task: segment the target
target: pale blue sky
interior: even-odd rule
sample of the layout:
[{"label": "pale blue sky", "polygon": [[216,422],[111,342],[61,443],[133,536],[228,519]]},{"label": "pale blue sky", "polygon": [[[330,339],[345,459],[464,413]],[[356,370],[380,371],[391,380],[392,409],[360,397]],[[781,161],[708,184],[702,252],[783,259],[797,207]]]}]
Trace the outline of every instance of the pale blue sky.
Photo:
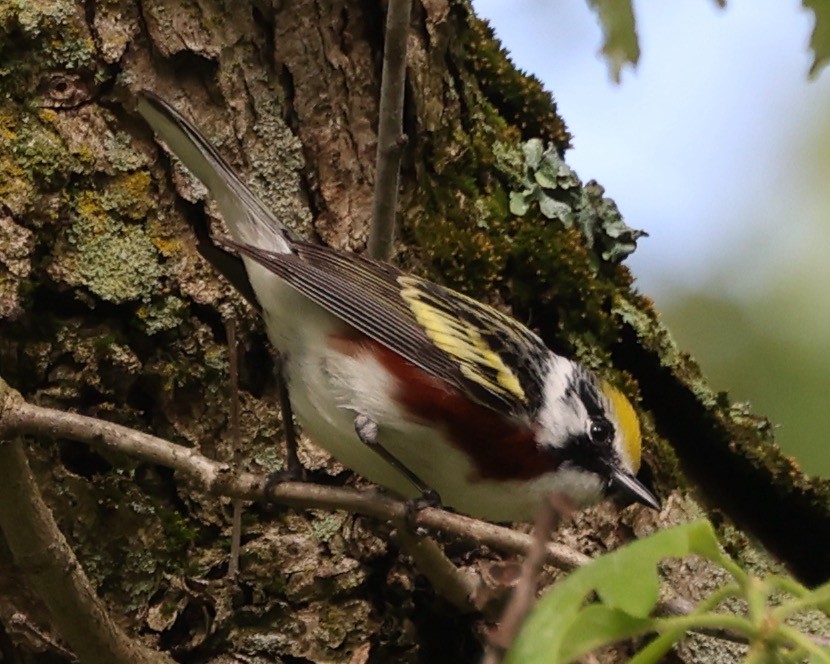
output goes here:
[{"label": "pale blue sky", "polygon": [[731,255],[752,237],[768,260],[743,268],[732,286],[739,291],[766,277],[768,264],[789,265],[808,239],[799,234],[797,220],[783,233],[776,232],[776,223],[783,215],[792,221],[794,202],[804,197],[804,182],[787,171],[798,168],[799,130],[830,103],[830,72],[811,82],[806,77],[812,59],[807,47],[813,19],[796,0],[731,0],[726,10],[719,10],[711,0],[686,0],[635,2],[642,54],[637,70],[624,70],[621,86],[612,84],[604,61],[598,56],[602,33],[585,0],[472,0],[479,14],[489,19],[518,66],[537,75],[554,95],[575,139],[567,158],[583,180],[596,178],[618,204],[628,223],[651,233],[629,261],[643,291],[657,298],[658,304],[678,286],[705,284],[711,276],[729,268]]}]

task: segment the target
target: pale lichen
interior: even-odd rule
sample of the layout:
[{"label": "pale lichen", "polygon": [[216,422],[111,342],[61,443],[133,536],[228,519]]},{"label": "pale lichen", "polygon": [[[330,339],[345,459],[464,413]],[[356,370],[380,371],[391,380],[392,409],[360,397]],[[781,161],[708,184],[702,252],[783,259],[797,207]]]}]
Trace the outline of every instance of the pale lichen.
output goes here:
[{"label": "pale lichen", "polygon": [[63,268],[63,275],[67,282],[83,285],[104,300],[117,303],[138,300],[147,302],[158,289],[157,281],[163,273],[157,250],[140,226],[124,223],[107,213],[97,192],[86,190],[77,195],[71,226],[67,234],[67,254],[58,258]]}]

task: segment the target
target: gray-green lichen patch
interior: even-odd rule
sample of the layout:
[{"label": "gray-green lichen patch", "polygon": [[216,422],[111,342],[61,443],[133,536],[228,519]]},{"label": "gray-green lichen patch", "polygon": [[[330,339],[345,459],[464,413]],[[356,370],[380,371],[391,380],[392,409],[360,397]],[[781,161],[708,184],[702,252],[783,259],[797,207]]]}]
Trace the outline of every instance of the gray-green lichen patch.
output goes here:
[{"label": "gray-green lichen patch", "polygon": [[19,116],[19,123],[10,147],[16,163],[36,182],[47,189],[54,190],[64,186],[70,174],[82,172],[82,166],[67,149],[61,138],[49,125],[48,121],[51,111],[44,111],[41,118],[27,114]]},{"label": "gray-green lichen patch", "polygon": [[625,223],[614,202],[604,196],[604,189],[593,180],[583,186],[574,172],[565,162],[553,146],[545,148],[541,139],[535,138],[526,142],[523,146],[525,162],[524,188],[510,192],[510,211],[517,216],[525,215],[533,203],[537,203],[541,213],[546,219],[559,221],[568,229],[575,224],[583,232],[588,249],[593,249],[602,260],[618,264],[635,250],[637,240],[647,234],[643,231],[632,229]]},{"label": "gray-green lichen patch", "polygon": [[371,602],[359,599],[351,599],[341,603],[314,602],[299,609],[292,609],[287,606],[264,616],[249,628],[234,629],[230,637],[236,650],[250,657],[265,657],[269,661],[275,661],[271,658],[288,656],[309,661],[325,661],[334,664],[352,662],[356,651],[363,648],[377,626],[377,619],[373,620]]},{"label": "gray-green lichen patch", "polygon": [[[197,119],[183,103],[173,103],[203,130],[218,147],[220,152],[237,169],[241,178],[255,193],[280,222],[284,223],[303,237],[311,237],[313,232],[312,217],[302,194],[301,172],[305,162],[302,153],[302,145],[286,123],[280,119],[279,100],[265,95],[251,99],[255,107],[255,116],[248,119],[249,125],[240,137],[235,136],[234,122],[224,120],[216,123],[215,128]],[[215,203],[208,195],[206,188],[174,158],[175,165],[174,179],[178,193],[189,202],[206,201],[210,214],[217,219],[221,218]],[[234,155],[241,140],[246,148],[245,165],[238,165]],[[267,81],[254,78],[255,86],[267,86]],[[235,121],[240,125],[245,126],[245,119]],[[256,136],[255,140],[247,140],[249,134]]]},{"label": "gray-green lichen patch", "polygon": [[148,165],[149,158],[128,133],[118,128],[118,122],[109,110],[98,106],[86,105],[77,109],[49,112],[48,119],[67,147],[69,153],[84,165],[84,172],[96,172],[111,175],[125,174],[142,176],[149,181],[148,173],[138,170]]},{"label": "gray-green lichen patch", "polygon": [[142,368],[142,363],[131,348],[105,325],[82,325],[78,318],[51,321],[50,344],[26,344],[26,352],[36,358],[43,371],[48,373],[50,384],[43,392],[52,398],[73,401],[81,399],[84,391],[94,390],[100,395],[115,399],[122,398]]},{"label": "gray-green lichen patch", "polygon": [[163,272],[158,251],[140,226],[120,221],[105,209],[104,202],[106,197],[89,190],[78,193],[75,201],[71,223],[63,242],[56,247],[56,259],[52,269],[53,276],[60,276],[63,281],[72,285],[82,285],[103,299],[115,303],[121,303],[133,300],[149,301],[159,288],[158,281]]},{"label": "gray-green lichen patch", "polygon": [[322,600],[347,594],[363,583],[367,572],[357,560],[340,552],[334,552],[325,544],[326,540],[334,537],[344,523],[345,515],[322,515],[317,519],[308,520],[287,513],[278,528],[266,528],[259,537],[247,544],[243,549],[241,559],[244,579],[251,584],[263,584],[289,601]]},{"label": "gray-green lichen patch", "polygon": [[[301,141],[281,118],[282,114],[278,106],[278,100],[269,97],[255,98],[257,123],[252,127],[258,139],[251,143],[247,158],[252,170],[256,175],[251,182],[251,186],[280,221],[285,223],[303,237],[312,237],[312,216],[306,203],[300,194],[302,187],[299,175],[305,165]],[[259,83],[267,86],[268,80],[264,78]]]},{"label": "gray-green lichen patch", "polygon": [[[664,365],[669,368],[680,370],[684,364],[684,360],[668,329],[660,323],[652,309],[641,306],[631,298],[620,294],[615,298],[612,313],[623,323],[631,327],[636,332],[641,343],[646,345],[660,356]],[[697,369],[697,376],[702,382],[702,376]]]},{"label": "gray-green lichen patch", "polygon": [[71,459],[74,451],[87,453],[80,443],[63,442],[46,446],[30,446],[29,457],[36,474],[45,479],[39,483],[46,499],[55,512],[60,528],[83,563],[85,571],[100,592],[129,611],[141,609],[164,580],[164,574],[177,568],[189,543],[169,536],[170,528],[159,515],[154,498],[140,489],[131,470],[95,474],[82,478],[57,460],[60,453]]},{"label": "gray-green lichen patch", "polygon": [[136,320],[146,334],[151,336],[160,332],[178,327],[182,322],[186,313],[186,305],[184,301],[174,295],[152,296],[150,301],[140,306],[136,312]]},{"label": "gray-green lichen patch", "polygon": [[40,75],[43,70],[57,71],[90,70],[95,63],[96,47],[87,25],[82,6],[69,0],[34,1],[0,0],[0,90],[16,97],[20,97],[22,91],[34,90],[40,80]]}]

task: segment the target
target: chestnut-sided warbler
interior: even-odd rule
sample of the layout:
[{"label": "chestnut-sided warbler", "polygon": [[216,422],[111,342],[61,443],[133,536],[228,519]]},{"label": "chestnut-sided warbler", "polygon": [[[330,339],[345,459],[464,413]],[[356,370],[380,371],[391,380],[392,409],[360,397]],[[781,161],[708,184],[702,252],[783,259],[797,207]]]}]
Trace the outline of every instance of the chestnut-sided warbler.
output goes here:
[{"label": "chestnut-sided warbler", "polygon": [[172,152],[210,190],[235,242],[229,244],[242,255],[250,283],[262,310],[269,339],[279,351],[294,413],[307,435],[350,469],[408,499],[430,491],[446,506],[475,517],[498,521],[531,520],[543,495],[557,491],[579,507],[590,504],[615,491],[657,509],[657,498],[636,478],[642,452],[639,420],[629,400],[617,389],[578,364],[549,350],[536,334],[503,313],[455,291],[400,270],[391,264],[301,241],[270,212],[201,133],[164,101],[146,92],[139,97],[138,110]]}]

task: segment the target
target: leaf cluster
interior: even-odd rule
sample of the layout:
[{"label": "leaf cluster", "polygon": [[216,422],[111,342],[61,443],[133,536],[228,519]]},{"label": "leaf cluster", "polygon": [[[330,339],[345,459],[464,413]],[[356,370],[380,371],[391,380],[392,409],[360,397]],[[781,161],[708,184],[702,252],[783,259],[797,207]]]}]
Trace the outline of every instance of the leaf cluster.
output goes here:
[{"label": "leaf cluster", "polygon": [[[746,662],[793,662],[830,663],[830,651],[788,624],[788,619],[798,613],[814,609],[830,614],[830,582],[811,590],[788,578],[773,575],[761,578],[748,574],[722,552],[711,524],[705,520],[696,520],[644,538],[597,559],[554,586],[539,602],[529,617],[505,659],[505,664],[553,664],[571,662],[599,648],[624,640],[656,634],[630,661],[636,664],[659,662],[689,631],[728,630],[731,634],[745,638],[749,645]],[[661,617],[652,616],[659,597],[659,565],[663,558],[698,555],[723,568],[732,580],[709,595],[688,615]],[[743,616],[717,610],[729,598],[742,599],[748,609]]]}]

